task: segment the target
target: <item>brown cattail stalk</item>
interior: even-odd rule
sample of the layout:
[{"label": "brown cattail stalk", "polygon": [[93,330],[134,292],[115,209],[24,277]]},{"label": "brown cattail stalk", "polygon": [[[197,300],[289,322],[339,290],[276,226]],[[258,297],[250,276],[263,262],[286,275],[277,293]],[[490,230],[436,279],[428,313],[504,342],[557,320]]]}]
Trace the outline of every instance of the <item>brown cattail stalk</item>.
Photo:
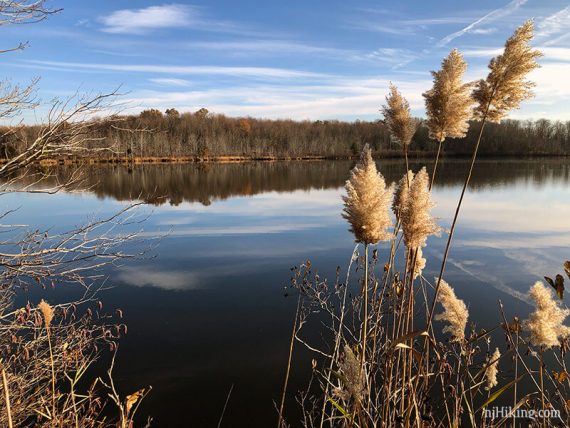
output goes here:
[{"label": "brown cattail stalk", "polygon": [[539,66],[536,61],[542,54],[537,50],[531,48],[528,43],[533,39],[534,26],[532,21],[527,21],[515,31],[513,35],[507,40],[503,54],[492,59],[489,64],[490,72],[486,79],[479,82],[473,96],[476,102],[475,115],[481,122],[481,127],[469,167],[455,212],[445,250],[439,276],[434,291],[434,298],[427,319],[427,325],[431,324],[440,286],[443,277],[451,243],[463,199],[470,181],[486,121],[496,121],[504,117],[509,110],[519,107],[520,103],[533,95],[531,91],[533,84],[525,79],[527,74]]},{"label": "brown cattail stalk", "polygon": [[463,83],[463,76],[468,67],[459,50],[453,49],[447,57],[443,60],[439,71],[431,71],[434,83],[432,88],[423,94],[425,101],[427,119],[424,123],[428,129],[430,138],[438,141],[438,148],[430,185],[430,189],[432,188],[443,143],[448,138],[463,138],[466,134],[469,127],[469,120],[472,115],[473,100],[471,93],[472,83]]}]

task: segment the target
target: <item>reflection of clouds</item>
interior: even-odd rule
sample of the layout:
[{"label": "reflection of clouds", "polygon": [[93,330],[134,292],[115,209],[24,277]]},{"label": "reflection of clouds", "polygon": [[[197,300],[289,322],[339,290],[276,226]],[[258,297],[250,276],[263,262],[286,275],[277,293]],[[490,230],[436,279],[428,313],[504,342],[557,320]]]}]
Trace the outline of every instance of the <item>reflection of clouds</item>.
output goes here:
[{"label": "reflection of clouds", "polygon": [[490,273],[484,270],[478,270],[475,272],[468,268],[466,264],[461,262],[458,262],[448,257],[448,263],[449,263],[461,271],[474,278],[486,285],[490,285],[490,286],[528,304],[528,298],[525,294],[518,291],[509,286],[498,276]]},{"label": "reflection of clouds", "polygon": [[[508,188],[506,189],[492,189],[488,192],[476,193],[470,192],[466,197],[462,207],[459,219],[458,228],[465,226],[477,230],[498,232],[539,233],[569,232],[568,219],[570,215],[570,204],[563,202],[570,198],[570,189],[551,189],[547,191],[530,188]],[[435,195],[437,206],[434,210],[435,215],[450,223],[458,198],[458,193],[452,192],[442,192]],[[566,234],[564,245],[570,244]],[[562,241],[559,236],[555,236],[558,242]],[[541,239],[546,241],[545,236]]]},{"label": "reflection of clouds", "polygon": [[117,275],[117,279],[129,285],[141,287],[155,287],[168,290],[192,290],[200,288],[198,279],[193,273],[181,271],[168,271],[160,270],[155,267],[152,269],[141,267],[126,267],[121,269],[119,274]]},{"label": "reflection of clouds", "polygon": [[559,273],[562,269],[561,267],[563,262],[567,259],[568,252],[567,248],[562,249],[554,248],[549,251],[524,247],[525,248],[514,250],[508,250],[504,251],[504,255],[510,259],[516,262],[520,265],[521,269],[541,280],[544,275],[549,276],[554,276],[554,273]]},{"label": "reflection of clouds", "polygon": [[[186,236],[214,236],[237,235],[262,234],[271,234],[312,229],[325,227],[324,223],[293,223],[291,224],[259,225],[242,225],[215,227],[209,227],[197,226],[194,228],[174,228],[169,234],[169,236],[179,237]],[[139,236],[148,237],[161,236],[154,232],[142,232]]]},{"label": "reflection of clouds", "polygon": [[543,233],[539,234],[528,234],[522,233],[501,235],[497,231],[497,235],[493,236],[454,240],[455,245],[459,245],[467,247],[479,247],[509,250],[518,249],[525,250],[542,248],[563,247],[568,247],[570,244],[570,232],[566,233],[547,234]]},{"label": "reflection of clouds", "polygon": [[247,215],[253,215],[257,217],[274,216],[304,216],[323,217],[332,216],[340,218],[340,213],[342,206],[341,195],[344,189],[336,189],[314,190],[311,191],[299,190],[291,192],[268,192],[246,197],[240,197],[219,201],[208,206],[197,203],[190,203],[184,202],[177,206],[162,206],[157,209],[161,212],[184,212],[200,214]]}]

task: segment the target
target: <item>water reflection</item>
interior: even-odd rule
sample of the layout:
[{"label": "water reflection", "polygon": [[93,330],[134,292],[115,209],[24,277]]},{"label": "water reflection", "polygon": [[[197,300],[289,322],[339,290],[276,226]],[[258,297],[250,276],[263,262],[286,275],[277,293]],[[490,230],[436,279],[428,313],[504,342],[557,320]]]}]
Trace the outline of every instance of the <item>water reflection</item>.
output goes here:
[{"label": "water reflection", "polygon": [[[81,182],[73,188],[77,190],[91,191],[100,197],[110,197],[121,201],[141,198],[148,202],[159,205],[165,203],[176,205],[186,202],[199,202],[207,207],[214,201],[239,196],[250,196],[270,191],[283,192],[316,189],[334,189],[343,185],[354,162],[350,161],[291,161],[287,162],[262,162],[215,164],[208,163],[196,164],[152,164],[128,166],[122,165],[110,165],[88,166]],[[565,159],[551,160],[520,160],[503,159],[499,160],[482,160],[477,163],[470,187],[476,191],[513,185],[531,185],[536,187],[568,182],[570,175],[570,165]],[[465,160],[447,159],[439,165],[437,187],[442,188],[455,187],[463,182],[467,164]],[[389,182],[397,182],[403,173],[402,160],[382,159],[377,162],[382,173]],[[44,188],[68,181],[76,167],[63,167],[49,172],[55,175],[40,183]],[[411,160],[411,167],[416,171],[425,164],[430,171],[432,160]]]}]

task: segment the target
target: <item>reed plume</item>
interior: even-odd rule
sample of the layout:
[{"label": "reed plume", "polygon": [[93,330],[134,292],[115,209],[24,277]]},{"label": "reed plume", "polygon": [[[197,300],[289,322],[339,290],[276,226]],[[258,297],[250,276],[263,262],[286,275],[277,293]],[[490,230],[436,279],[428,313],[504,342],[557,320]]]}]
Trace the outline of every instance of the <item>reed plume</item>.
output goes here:
[{"label": "reed plume", "polygon": [[472,83],[463,83],[463,76],[468,67],[462,55],[457,49],[453,49],[447,57],[443,59],[440,70],[431,72],[434,82],[432,88],[423,94],[425,101],[427,119],[424,123],[429,131],[429,138],[438,141],[438,147],[430,184],[430,190],[433,185],[443,143],[446,138],[464,138],[469,128],[469,120],[473,114],[472,107],[474,102],[471,95]]},{"label": "reed plume", "polygon": [[536,309],[523,324],[524,329],[530,333],[530,341],[533,345],[545,347],[546,349],[560,345],[559,338],[564,338],[570,334],[570,328],[564,325],[563,322],[568,315],[570,315],[570,310],[559,306],[552,292],[542,282],[538,281],[530,288],[529,296],[534,302]]},{"label": "reed plume", "polygon": [[450,333],[454,342],[462,342],[465,338],[465,330],[469,314],[466,306],[464,302],[456,297],[455,292],[447,282],[442,279],[440,282],[440,288],[437,302],[438,301],[444,308],[444,312],[435,316],[435,320],[445,321],[449,324],[442,329],[443,333]]},{"label": "reed plume", "polygon": [[383,176],[377,171],[375,163],[372,157],[370,149],[367,144],[363,150],[359,163],[353,169],[345,187],[347,195],[343,197],[344,205],[343,216],[351,225],[351,231],[355,237],[355,241],[367,244],[373,244],[383,240],[389,240],[391,236],[387,229],[391,226],[389,211],[391,196],[391,189],[387,187]]},{"label": "reed plume", "polygon": [[54,314],[53,308],[47,302],[42,299],[40,303],[38,304],[38,308],[41,312],[43,316],[46,329],[48,329],[49,330]]},{"label": "reed plume", "polygon": [[402,147],[406,163],[406,170],[409,170],[408,157],[407,158],[408,147],[415,133],[417,126],[416,120],[412,118],[408,101],[401,95],[396,86],[390,83],[390,91],[386,98],[386,104],[382,106],[381,111],[384,116],[386,125],[388,126],[392,138],[398,142]]},{"label": "reed plume", "polygon": [[530,98],[533,94],[531,90],[534,84],[526,79],[527,74],[538,67],[536,60],[543,54],[529,46],[534,34],[534,26],[532,21],[527,21],[506,41],[503,54],[492,59],[489,64],[490,71],[486,79],[478,82],[472,96],[476,104],[474,112],[475,118],[481,120],[481,125],[477,141],[473,150],[470,166],[466,176],[452,222],[444,253],[438,281],[435,287],[434,296],[427,320],[427,326],[431,322],[438,296],[440,283],[444,274],[447,260],[457,221],[464,197],[472,175],[483,133],[486,121],[499,122],[510,109],[518,108],[523,100]]},{"label": "reed plume", "polygon": [[428,236],[439,232],[439,228],[436,223],[430,212],[431,208],[435,205],[431,197],[431,193],[429,190],[429,176],[424,166],[415,176],[411,183],[409,193],[406,197],[406,204],[400,215],[405,243],[409,250],[415,250],[425,245]]},{"label": "reed plume", "polygon": [[426,265],[426,260],[423,256],[422,248],[418,247],[415,255],[415,259],[413,273],[413,279],[415,279],[419,276],[421,276],[422,272]]},{"label": "reed plume", "polygon": [[393,199],[392,204],[392,210],[395,215],[397,220],[401,220],[401,216],[406,206],[409,195],[409,189],[410,185],[413,180],[414,176],[413,172],[410,169],[400,180],[397,185],[395,190]]},{"label": "reed plume", "polygon": [[462,55],[457,49],[453,49],[450,53],[442,62],[440,71],[431,71],[434,83],[432,88],[423,94],[425,101],[427,119],[424,123],[429,131],[429,138],[442,142],[447,138],[461,138],[465,136],[469,127],[469,120],[472,115],[473,99],[471,93],[472,83],[463,83],[463,76],[468,67]]},{"label": "reed plume", "polygon": [[486,389],[489,390],[498,384],[497,376],[498,374],[498,362],[501,356],[501,353],[497,347],[495,351],[492,355],[487,361],[487,367],[485,371],[485,378],[487,382]]},{"label": "reed plume", "polygon": [[492,122],[499,122],[510,110],[519,108],[521,102],[533,96],[532,88],[536,85],[526,79],[526,74],[539,67],[536,60],[542,56],[541,52],[529,46],[529,42],[534,38],[534,23],[529,20],[519,27],[511,37],[506,41],[503,54],[492,59],[487,67],[491,70],[486,79],[478,82],[472,95],[477,103],[475,110],[475,116],[479,119],[486,119]]},{"label": "reed plume", "polygon": [[354,354],[350,346],[346,345],[344,347],[344,358],[340,361],[339,366],[344,386],[344,389],[336,389],[334,394],[347,401],[352,397],[356,402],[360,402],[366,395],[366,389],[365,378],[361,369],[357,358]]}]

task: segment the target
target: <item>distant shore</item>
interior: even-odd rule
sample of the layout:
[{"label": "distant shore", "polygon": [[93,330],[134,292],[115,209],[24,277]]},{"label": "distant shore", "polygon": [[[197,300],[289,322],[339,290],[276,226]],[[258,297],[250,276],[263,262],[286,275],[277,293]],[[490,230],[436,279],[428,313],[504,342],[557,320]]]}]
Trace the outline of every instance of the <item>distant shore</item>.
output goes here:
[{"label": "distant shore", "polygon": [[[250,156],[240,155],[225,155],[223,156],[190,156],[136,157],[124,156],[102,157],[52,158],[42,160],[37,163],[41,166],[51,166],[85,164],[95,165],[100,164],[157,164],[206,163],[236,163],[259,162],[304,161],[357,160],[358,156],[351,155],[341,156],[320,156],[316,155],[302,156],[289,156],[255,155]],[[478,156],[483,159],[503,158],[508,159],[554,158],[559,157],[566,158],[570,155],[551,154],[547,153],[541,154],[502,154],[484,155]],[[434,159],[435,153],[420,151],[408,153],[409,159]],[[375,159],[403,159],[401,152],[376,153]],[[468,156],[451,153],[443,156],[452,159],[464,159]],[[6,164],[10,159],[0,159],[0,164]]]}]

